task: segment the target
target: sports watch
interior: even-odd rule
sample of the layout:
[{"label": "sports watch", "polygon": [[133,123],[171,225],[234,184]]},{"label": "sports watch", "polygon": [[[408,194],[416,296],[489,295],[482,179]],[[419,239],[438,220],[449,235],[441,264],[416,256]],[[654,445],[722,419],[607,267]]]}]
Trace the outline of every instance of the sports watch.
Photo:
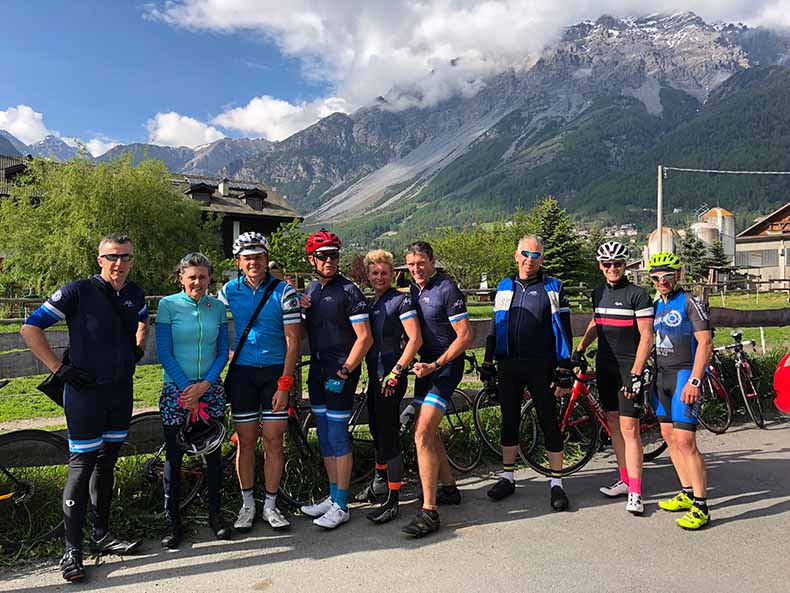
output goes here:
[{"label": "sports watch", "polygon": [[692,386],[698,389],[701,385],[701,379],[696,377],[691,377],[688,381],[688,383]]}]

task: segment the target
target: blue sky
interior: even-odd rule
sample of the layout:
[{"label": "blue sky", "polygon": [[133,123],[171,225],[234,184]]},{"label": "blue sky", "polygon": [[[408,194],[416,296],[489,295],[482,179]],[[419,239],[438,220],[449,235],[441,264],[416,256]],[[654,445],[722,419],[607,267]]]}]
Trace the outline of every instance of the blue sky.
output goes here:
[{"label": "blue sky", "polygon": [[[83,141],[95,155],[120,142],[152,142],[157,144],[194,146],[226,136],[266,137],[278,141],[335,111],[350,112],[394,88],[415,88],[420,106],[435,103],[492,74],[535,58],[568,25],[606,13],[623,16],[691,9],[709,21],[722,19],[790,26],[786,0],[584,0],[558,3],[554,0],[438,0],[420,3],[409,0],[151,0],[140,2],[120,0],[2,0],[4,58],[0,88],[0,126],[29,144],[50,133]],[[393,104],[398,109],[415,103]],[[460,67],[449,65],[459,57]]]}]

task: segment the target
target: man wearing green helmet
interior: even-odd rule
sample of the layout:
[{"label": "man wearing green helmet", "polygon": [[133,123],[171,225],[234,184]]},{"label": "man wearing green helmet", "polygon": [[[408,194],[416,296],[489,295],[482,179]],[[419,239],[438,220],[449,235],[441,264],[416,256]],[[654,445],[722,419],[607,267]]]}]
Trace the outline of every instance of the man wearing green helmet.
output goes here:
[{"label": "man wearing green helmet", "polygon": [[676,522],[684,529],[696,530],[706,525],[710,519],[706,497],[706,467],[696,442],[695,432],[698,418],[701,383],[712,352],[712,336],[707,309],[704,304],[677,285],[682,262],[673,253],[661,252],[651,256],[647,269],[660,297],[655,302],[654,326],[656,351],[656,377],[654,399],[656,414],[661,423],[661,433],[668,445],[672,462],[683,489],[671,499],[659,501],[659,507],[669,512],[688,511]]}]

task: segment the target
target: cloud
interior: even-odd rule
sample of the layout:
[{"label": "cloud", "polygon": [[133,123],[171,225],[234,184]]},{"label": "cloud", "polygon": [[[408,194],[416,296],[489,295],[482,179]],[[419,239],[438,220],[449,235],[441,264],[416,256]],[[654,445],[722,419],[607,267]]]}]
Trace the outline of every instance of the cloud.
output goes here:
[{"label": "cloud", "polygon": [[105,137],[99,137],[97,138],[93,138],[86,143],[85,145],[89,153],[95,158],[99,157],[121,143]]},{"label": "cloud", "polygon": [[336,112],[348,113],[349,107],[344,100],[336,97],[294,104],[268,96],[253,98],[246,106],[228,110],[213,119],[212,123],[226,128],[240,131],[244,133],[261,135],[272,141],[281,140],[310,125],[319,119]]},{"label": "cloud", "polygon": [[11,107],[4,111],[0,111],[0,128],[9,132],[18,139],[24,143],[29,145],[39,141],[48,135],[52,133],[43,123],[43,114],[35,111],[29,106],[20,104],[16,107]]},{"label": "cloud", "polygon": [[224,134],[215,128],[190,117],[173,112],[163,113],[159,112],[145,124],[149,134],[149,142],[153,144],[176,147],[185,146],[192,148],[224,138]]}]

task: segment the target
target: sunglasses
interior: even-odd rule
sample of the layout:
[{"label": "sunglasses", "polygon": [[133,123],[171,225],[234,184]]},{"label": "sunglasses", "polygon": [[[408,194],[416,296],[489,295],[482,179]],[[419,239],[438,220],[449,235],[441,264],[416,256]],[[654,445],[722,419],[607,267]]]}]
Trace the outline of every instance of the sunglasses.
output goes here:
[{"label": "sunglasses", "polygon": [[98,256],[107,260],[107,261],[114,262],[118,261],[119,259],[123,262],[129,262],[134,258],[133,254],[103,254]]},{"label": "sunglasses", "polygon": [[651,280],[657,283],[659,282],[673,280],[675,277],[675,273],[666,273],[664,274],[656,274],[650,275]]},{"label": "sunglasses", "polygon": [[601,264],[604,268],[608,269],[612,267],[617,268],[621,268],[625,265],[623,261],[611,261],[607,262],[601,262]]},{"label": "sunglasses", "polygon": [[340,251],[321,251],[315,253],[314,257],[320,261],[334,260],[338,260],[340,256]]},{"label": "sunglasses", "polygon": [[527,258],[538,259],[542,256],[542,252],[536,251],[523,250],[520,252],[523,257]]}]

